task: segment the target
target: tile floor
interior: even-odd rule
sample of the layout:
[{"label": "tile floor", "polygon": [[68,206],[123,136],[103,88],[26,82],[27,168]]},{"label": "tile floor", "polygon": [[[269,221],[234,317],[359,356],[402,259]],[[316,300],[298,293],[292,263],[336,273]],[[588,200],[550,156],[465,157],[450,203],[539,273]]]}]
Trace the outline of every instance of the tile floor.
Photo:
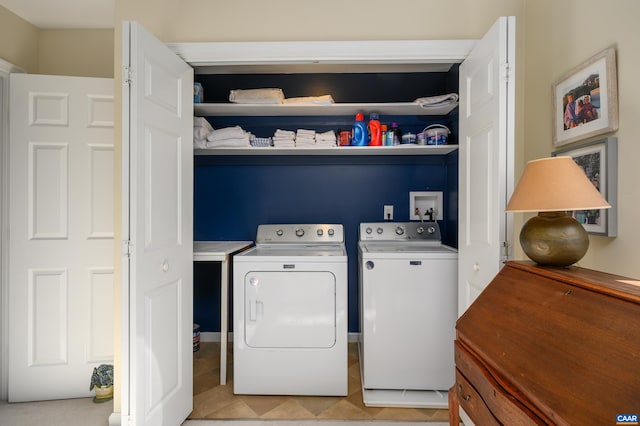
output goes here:
[{"label": "tile floor", "polygon": [[349,343],[349,376],[348,395],[344,397],[278,396],[233,395],[233,373],[231,344],[228,352],[227,385],[219,385],[219,342],[201,342],[199,351],[194,353],[194,409],[188,419],[288,420],[292,421],[305,420],[361,421],[422,422],[442,422],[446,424],[448,420],[448,410],[438,409],[366,407],[363,405],[360,377],[360,369],[356,343]]}]

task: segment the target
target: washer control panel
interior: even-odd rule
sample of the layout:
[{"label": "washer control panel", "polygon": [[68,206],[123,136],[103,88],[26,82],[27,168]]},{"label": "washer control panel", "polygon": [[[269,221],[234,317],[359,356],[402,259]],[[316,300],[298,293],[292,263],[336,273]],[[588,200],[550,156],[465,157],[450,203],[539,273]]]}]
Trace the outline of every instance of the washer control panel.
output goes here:
[{"label": "washer control panel", "polygon": [[377,222],[373,223],[360,223],[359,235],[360,241],[406,241],[410,240],[431,241],[441,241],[441,235],[439,226],[437,222]]},{"label": "washer control panel", "polygon": [[344,236],[343,225],[339,224],[263,224],[258,226],[256,239],[256,243],[289,243],[324,244],[344,243]]}]

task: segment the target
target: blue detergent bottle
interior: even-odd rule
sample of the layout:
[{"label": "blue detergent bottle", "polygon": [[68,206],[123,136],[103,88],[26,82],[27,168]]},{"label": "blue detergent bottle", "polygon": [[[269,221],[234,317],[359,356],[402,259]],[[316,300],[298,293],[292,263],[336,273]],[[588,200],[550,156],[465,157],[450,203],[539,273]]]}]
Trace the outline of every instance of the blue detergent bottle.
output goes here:
[{"label": "blue detergent bottle", "polygon": [[367,124],[364,120],[364,115],[361,113],[357,113],[355,119],[353,127],[351,146],[364,146],[368,145],[368,137]]}]

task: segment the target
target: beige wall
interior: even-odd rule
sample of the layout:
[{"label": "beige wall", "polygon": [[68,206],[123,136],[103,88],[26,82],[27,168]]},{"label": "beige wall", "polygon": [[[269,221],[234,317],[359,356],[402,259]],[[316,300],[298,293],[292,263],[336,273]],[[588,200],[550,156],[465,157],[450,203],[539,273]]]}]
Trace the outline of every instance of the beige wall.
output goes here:
[{"label": "beige wall", "polygon": [[247,0],[116,0],[116,22],[123,20],[137,20],[162,41],[191,41],[316,40],[410,39],[475,38],[484,33],[499,15],[520,15],[525,0],[399,0],[392,2],[384,0],[325,0],[321,1],[271,0],[261,1]]},{"label": "beige wall", "polygon": [[79,29],[75,30],[42,30],[25,21],[0,5],[0,58],[21,68],[27,73],[73,76],[100,77],[113,78],[114,40],[114,31],[110,29],[102,30]]},{"label": "beige wall", "polygon": [[39,61],[38,74],[112,78],[114,68],[114,30],[108,29],[85,30],[81,29],[72,29],[68,30],[41,30],[39,37]]},{"label": "beige wall", "polygon": [[[640,156],[640,119],[640,86],[637,81],[637,71],[640,67],[640,27],[636,18],[640,16],[640,3],[636,0],[617,0],[612,2],[603,0],[527,0],[526,5],[527,27],[526,35],[525,118],[524,124],[525,140],[525,156],[527,160],[549,156],[554,149],[551,142],[552,129],[550,108],[551,102],[551,85],[565,73],[595,54],[612,45],[616,47],[617,55],[619,102],[619,130],[611,135],[618,137],[618,238],[590,236],[590,247],[587,254],[579,264],[585,267],[633,277],[640,277],[640,264],[637,253],[637,244],[640,239],[640,228],[638,221],[640,206],[640,168],[637,163]],[[564,147],[579,145],[582,141]]]},{"label": "beige wall", "polygon": [[17,66],[27,72],[36,73],[38,65],[37,51],[38,43],[38,29],[34,26],[25,21],[5,8],[0,5],[0,58]]}]

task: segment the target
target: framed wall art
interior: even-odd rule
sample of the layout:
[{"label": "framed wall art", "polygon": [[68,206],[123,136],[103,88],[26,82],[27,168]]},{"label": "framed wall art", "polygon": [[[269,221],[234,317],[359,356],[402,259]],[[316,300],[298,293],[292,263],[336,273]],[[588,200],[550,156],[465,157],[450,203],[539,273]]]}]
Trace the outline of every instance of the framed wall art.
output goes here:
[{"label": "framed wall art", "polygon": [[617,137],[610,137],[605,139],[590,142],[577,146],[554,151],[551,156],[570,156],[585,172],[587,176],[612,207],[608,209],[586,210],[572,212],[577,221],[582,224],[588,233],[598,235],[613,237],[617,236]]},{"label": "framed wall art", "polygon": [[552,86],[553,140],[553,146],[557,147],[594,136],[618,130],[618,105],[616,59],[615,48],[611,47],[597,54],[564,75]]}]

